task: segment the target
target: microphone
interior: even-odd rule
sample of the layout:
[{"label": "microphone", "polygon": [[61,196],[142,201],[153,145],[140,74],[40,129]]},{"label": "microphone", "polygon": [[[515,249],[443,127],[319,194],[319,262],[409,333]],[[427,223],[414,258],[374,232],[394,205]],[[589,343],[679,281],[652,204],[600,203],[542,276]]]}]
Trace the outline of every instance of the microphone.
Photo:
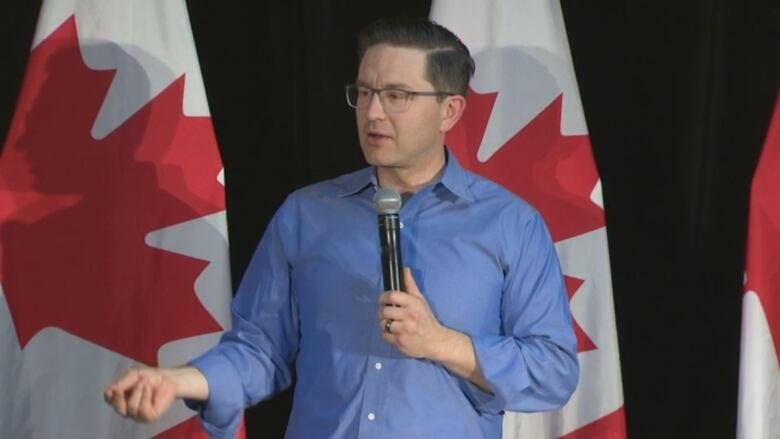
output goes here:
[{"label": "microphone", "polygon": [[378,214],[378,225],[383,275],[383,284],[385,290],[405,291],[405,287],[403,282],[399,219],[398,213],[403,203],[400,194],[393,189],[379,188],[373,198],[374,207]]}]

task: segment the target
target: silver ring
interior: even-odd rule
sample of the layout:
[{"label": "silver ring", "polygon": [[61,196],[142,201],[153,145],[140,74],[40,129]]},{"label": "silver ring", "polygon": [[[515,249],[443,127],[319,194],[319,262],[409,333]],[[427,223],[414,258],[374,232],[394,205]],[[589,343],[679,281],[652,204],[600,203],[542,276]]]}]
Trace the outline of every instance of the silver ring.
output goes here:
[{"label": "silver ring", "polygon": [[391,326],[393,322],[393,320],[391,319],[387,319],[384,326],[384,331],[389,334],[392,334],[391,330]]}]

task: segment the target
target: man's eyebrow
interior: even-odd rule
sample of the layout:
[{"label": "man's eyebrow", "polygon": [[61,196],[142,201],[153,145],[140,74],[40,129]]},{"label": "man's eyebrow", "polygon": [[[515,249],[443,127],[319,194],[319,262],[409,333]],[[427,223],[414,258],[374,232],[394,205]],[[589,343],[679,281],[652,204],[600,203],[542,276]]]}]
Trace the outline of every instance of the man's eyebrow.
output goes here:
[{"label": "man's eyebrow", "polygon": [[[390,83],[383,86],[382,89],[402,89],[411,90],[412,87],[407,84],[403,83]],[[355,85],[368,88],[373,88],[369,84],[365,82],[360,80],[356,80]]]},{"label": "man's eyebrow", "polygon": [[409,85],[404,83],[389,83],[391,84],[386,84],[384,88],[401,89],[406,89],[410,90],[413,88]]}]

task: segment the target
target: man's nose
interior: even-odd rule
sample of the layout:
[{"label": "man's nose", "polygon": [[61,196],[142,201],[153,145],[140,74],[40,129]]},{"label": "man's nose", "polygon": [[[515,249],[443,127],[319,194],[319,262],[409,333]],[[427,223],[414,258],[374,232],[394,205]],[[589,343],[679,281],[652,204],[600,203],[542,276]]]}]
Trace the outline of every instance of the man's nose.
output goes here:
[{"label": "man's nose", "polygon": [[366,115],[369,120],[381,120],[385,118],[386,114],[383,107],[379,93],[373,93],[366,109]]}]

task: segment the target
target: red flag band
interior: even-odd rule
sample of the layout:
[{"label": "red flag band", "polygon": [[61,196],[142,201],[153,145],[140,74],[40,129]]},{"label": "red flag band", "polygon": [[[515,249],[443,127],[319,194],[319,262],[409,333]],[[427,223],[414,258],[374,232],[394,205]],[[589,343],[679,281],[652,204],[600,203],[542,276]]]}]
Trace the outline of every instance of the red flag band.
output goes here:
[{"label": "red flag band", "polygon": [[466,0],[434,0],[430,17],[456,33],[469,48],[476,63],[476,72],[471,84],[466,112],[447,140],[448,145],[466,167],[503,185],[528,201],[541,212],[553,236],[564,273],[577,335],[581,375],[577,390],[565,407],[555,412],[536,414],[506,413],[504,419],[504,438],[626,438],[623,399],[606,232],[599,179],[592,153],[568,46],[560,5],[556,2],[501,0],[474,2]]},{"label": "red flag band", "polygon": [[142,425],[123,419],[102,401],[102,388],[131,365],[170,366],[182,364],[213,344],[229,322],[230,289],[222,166],[217,148],[184,1],[44,1],[19,100],[0,161],[0,388],[5,396],[0,404],[0,437],[83,438],[115,437],[204,438],[193,412],[180,403],[156,424]]},{"label": "red flag band", "polygon": [[780,370],[778,366],[778,353],[780,349],[780,242],[780,197],[777,192],[780,187],[780,97],[776,104],[764,146],[752,183],[750,203],[744,296],[743,302],[738,408],[738,437],[746,439],[771,438],[780,437]]}]

